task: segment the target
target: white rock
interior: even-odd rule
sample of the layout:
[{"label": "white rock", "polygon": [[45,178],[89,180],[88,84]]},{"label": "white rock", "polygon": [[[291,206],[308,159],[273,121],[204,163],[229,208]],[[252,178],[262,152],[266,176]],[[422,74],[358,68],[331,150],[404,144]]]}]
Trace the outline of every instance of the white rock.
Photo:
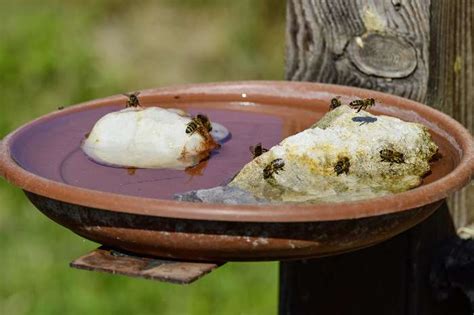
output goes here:
[{"label": "white rock", "polygon": [[186,129],[191,118],[181,111],[164,109],[157,107],[133,107],[110,113],[101,118],[95,125],[82,146],[83,151],[92,159],[97,162],[108,165],[127,167],[146,168],[159,168],[182,169],[195,165],[208,156],[211,150],[218,146],[207,131],[199,133],[187,134]]}]

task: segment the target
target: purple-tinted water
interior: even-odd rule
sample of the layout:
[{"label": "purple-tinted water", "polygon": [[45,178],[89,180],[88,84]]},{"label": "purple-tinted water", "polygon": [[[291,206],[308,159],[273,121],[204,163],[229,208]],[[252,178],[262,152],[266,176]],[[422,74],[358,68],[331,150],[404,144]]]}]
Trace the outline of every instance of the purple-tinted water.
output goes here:
[{"label": "purple-tinted water", "polygon": [[197,175],[193,176],[184,171],[166,170],[139,169],[132,175],[126,169],[103,166],[89,160],[80,148],[80,143],[99,118],[108,113],[120,109],[120,106],[110,106],[88,109],[80,112],[68,113],[31,125],[25,129],[14,139],[11,150],[13,159],[22,167],[30,172],[52,180],[80,187],[108,192],[152,198],[172,199],[174,193],[197,189],[208,188],[219,185],[228,180],[252,158],[248,148],[260,141],[266,147],[270,147],[278,143],[283,137],[283,123],[280,117],[266,114],[244,111],[209,109],[205,104],[202,108],[198,106],[187,108],[191,114],[206,113],[210,119],[227,127],[232,135],[231,139],[224,143],[208,162],[201,176]]}]

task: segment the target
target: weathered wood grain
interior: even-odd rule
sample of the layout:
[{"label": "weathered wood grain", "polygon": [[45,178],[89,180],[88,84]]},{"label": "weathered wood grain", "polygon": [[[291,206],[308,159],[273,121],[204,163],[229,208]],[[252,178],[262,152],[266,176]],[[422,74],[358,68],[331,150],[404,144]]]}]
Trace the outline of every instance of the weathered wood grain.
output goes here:
[{"label": "weathered wood grain", "polygon": [[[474,99],[473,64],[473,0],[467,0],[382,0],[289,0],[287,10],[287,45],[286,78],[290,80],[324,82],[362,87],[395,94],[428,104],[449,114],[473,131],[473,107],[471,103]],[[474,223],[474,189],[472,185],[449,199],[455,225],[459,227]]]},{"label": "weathered wood grain", "polygon": [[[287,45],[286,78],[290,80],[324,82],[362,87],[395,94],[431,105],[449,114],[473,131],[473,105],[474,97],[472,49],[473,43],[473,0],[287,0]],[[428,282],[428,275],[433,262],[431,254],[441,241],[454,235],[452,218],[459,227],[474,221],[474,195],[472,186],[450,199],[451,217],[446,204],[425,222],[383,244],[349,254],[304,262],[281,262],[280,267],[280,314],[402,314],[406,315],[443,314],[469,314],[468,307],[462,297],[442,302],[435,300]]]},{"label": "weathered wood grain", "polygon": [[[430,27],[431,31],[430,58],[430,66],[427,103],[453,117],[474,133],[474,47],[474,1],[470,0],[441,1],[432,1],[432,14]],[[458,228],[470,225],[474,227],[474,182],[470,185],[449,199],[449,207],[455,223]]]},{"label": "weathered wood grain", "polygon": [[[428,80],[429,26],[429,1],[396,1],[342,0],[326,1],[292,0],[288,2],[287,19],[287,42],[286,77],[289,80],[327,82],[368,88],[400,95],[419,101],[425,101]],[[377,72],[367,71],[374,66],[377,68]]]}]

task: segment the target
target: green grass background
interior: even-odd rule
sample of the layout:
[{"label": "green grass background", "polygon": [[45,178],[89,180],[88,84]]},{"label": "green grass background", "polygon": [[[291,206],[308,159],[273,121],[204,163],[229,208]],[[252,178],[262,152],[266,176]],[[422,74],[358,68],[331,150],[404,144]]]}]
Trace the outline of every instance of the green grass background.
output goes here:
[{"label": "green grass background", "polygon": [[[256,79],[283,79],[285,1],[258,0],[222,1],[218,0],[184,1],[111,1],[0,0],[0,138],[29,120],[63,106],[127,91],[184,83]],[[0,179],[0,314],[10,315],[29,314],[277,314],[278,272],[277,263],[230,263],[191,285],[181,286],[70,269],[67,263],[97,246],[47,219],[30,205],[20,190]]]}]

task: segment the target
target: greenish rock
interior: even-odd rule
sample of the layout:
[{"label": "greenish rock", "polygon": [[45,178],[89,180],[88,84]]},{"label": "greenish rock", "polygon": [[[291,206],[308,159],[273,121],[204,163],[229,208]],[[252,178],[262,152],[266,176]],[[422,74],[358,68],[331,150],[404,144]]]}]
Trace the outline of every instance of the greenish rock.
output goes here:
[{"label": "greenish rock", "polygon": [[[348,106],[344,105],[331,111],[311,127],[295,135],[289,137],[243,167],[239,174],[227,185],[249,192],[256,198],[276,202],[302,202],[307,203],[330,202],[358,200],[400,192],[419,186],[424,175],[430,171],[430,160],[438,149],[425,126],[415,123],[405,122],[397,118],[382,115],[376,116],[362,110],[358,113]],[[272,160],[282,159],[285,166],[272,168]]]}]

